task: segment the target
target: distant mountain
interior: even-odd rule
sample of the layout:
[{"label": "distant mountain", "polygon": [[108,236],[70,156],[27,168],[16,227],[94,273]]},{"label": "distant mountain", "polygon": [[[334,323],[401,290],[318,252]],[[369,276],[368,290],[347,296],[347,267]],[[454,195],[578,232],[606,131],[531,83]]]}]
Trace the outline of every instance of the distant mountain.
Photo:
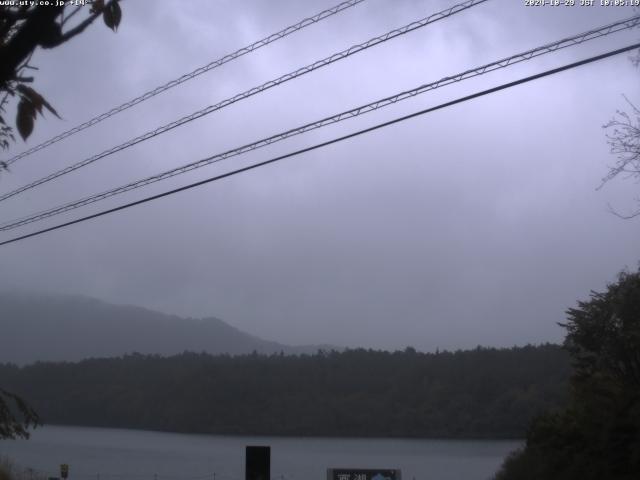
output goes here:
[{"label": "distant mountain", "polygon": [[94,357],[112,357],[135,352],[146,354],[172,355],[186,351],[203,352],[214,354],[226,353],[231,355],[255,352],[268,354],[283,352],[287,354],[314,353],[321,348],[332,348],[325,346],[309,346],[295,347],[264,340],[241,331],[214,317],[201,319],[183,318],[133,306],[123,306],[106,303],[89,297],[12,293],[0,293],[0,363],[5,362],[24,364],[36,361],[74,361]]}]

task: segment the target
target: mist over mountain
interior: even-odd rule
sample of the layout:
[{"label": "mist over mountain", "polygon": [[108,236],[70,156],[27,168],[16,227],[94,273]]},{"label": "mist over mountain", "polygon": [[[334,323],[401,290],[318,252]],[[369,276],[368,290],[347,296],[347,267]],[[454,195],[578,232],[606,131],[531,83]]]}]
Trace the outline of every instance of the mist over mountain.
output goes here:
[{"label": "mist over mountain", "polygon": [[134,352],[146,354],[172,355],[186,351],[205,352],[213,354],[274,353],[283,352],[287,354],[312,353],[328,346],[290,346],[262,339],[239,330],[215,317],[199,319],[178,317],[135,306],[114,305],[89,297],[7,292],[0,292],[0,362],[23,364],[39,361],[76,361],[86,358],[112,357]]}]

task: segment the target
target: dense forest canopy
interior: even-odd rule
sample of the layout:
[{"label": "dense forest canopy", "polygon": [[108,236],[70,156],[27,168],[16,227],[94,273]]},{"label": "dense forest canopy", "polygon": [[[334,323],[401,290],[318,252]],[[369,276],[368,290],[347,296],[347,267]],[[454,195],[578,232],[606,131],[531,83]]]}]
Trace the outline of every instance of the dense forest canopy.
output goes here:
[{"label": "dense forest canopy", "polygon": [[555,344],[507,349],[478,348],[471,351],[420,353],[409,347],[403,352],[387,352],[362,349],[295,356],[259,354],[236,356],[189,353],[168,357],[135,354],[111,359],[90,359],[76,363],[38,363],[23,367],[10,364],[0,365],[0,382],[30,399],[45,423],[135,428],[187,432],[242,434],[477,438],[487,437],[522,438],[530,418],[547,410],[560,408],[564,403],[570,369],[567,353]]},{"label": "dense forest canopy", "polygon": [[578,302],[578,306],[567,311],[565,348],[570,352],[573,371],[570,381],[570,394],[567,407],[561,411],[548,412],[534,419],[528,430],[525,448],[509,457],[496,478],[500,480],[598,480],[602,479],[633,480],[640,478],[640,270],[634,273],[622,272],[615,283],[608,285],[606,292],[592,292],[590,300]]}]

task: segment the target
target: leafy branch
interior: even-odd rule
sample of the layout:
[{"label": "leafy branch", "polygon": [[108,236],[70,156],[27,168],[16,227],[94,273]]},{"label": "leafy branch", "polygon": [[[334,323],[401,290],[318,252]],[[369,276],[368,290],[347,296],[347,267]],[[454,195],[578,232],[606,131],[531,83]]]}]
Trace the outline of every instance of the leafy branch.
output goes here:
[{"label": "leafy branch", "polygon": [[17,395],[0,388],[0,439],[29,438],[29,434],[28,429],[32,427],[34,428],[41,424],[40,418],[36,412],[27,402]]},{"label": "leafy branch", "polygon": [[[15,126],[22,139],[26,141],[33,131],[37,114],[43,114],[43,108],[60,118],[59,114],[45,98],[33,88],[27,85],[33,83],[34,77],[22,75],[24,70],[38,70],[29,64],[31,56],[37,47],[48,49],[58,47],[85,31],[98,17],[102,17],[106,26],[116,32],[122,18],[120,0],[94,0],[90,8],[76,7],[69,12],[71,8],[66,5],[54,6],[27,5],[11,6],[0,6],[0,97],[0,147],[6,151],[15,140],[12,126],[4,117],[10,98],[17,98]],[[84,20],[76,16],[82,9],[88,12]],[[0,161],[0,170],[7,169],[6,163]],[[71,25],[71,19],[80,19],[75,25]]]}]

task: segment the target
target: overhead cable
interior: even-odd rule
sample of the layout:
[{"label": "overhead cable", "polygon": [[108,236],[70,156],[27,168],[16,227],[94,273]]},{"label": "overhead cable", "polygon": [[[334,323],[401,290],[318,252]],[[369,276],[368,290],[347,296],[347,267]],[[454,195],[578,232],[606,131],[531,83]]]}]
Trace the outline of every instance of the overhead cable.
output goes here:
[{"label": "overhead cable", "polygon": [[103,113],[96,116],[85,122],[55,136],[9,159],[4,163],[11,165],[17,161],[101,122],[115,115],[198,76],[263,47],[332,16],[365,1],[366,0],[348,0],[308,18],[302,20],[251,44],[226,55],[177,78],[172,80]]},{"label": "overhead cable", "polygon": [[6,245],[93,219],[149,202],[248,171],[330,145],[404,121],[438,110],[532,81],[604,59],[639,48],[640,42],[632,45],[549,70],[485,90],[407,115],[360,130],[334,139],[317,144],[267,160],[215,176],[168,191],[70,221],[24,235],[0,242],[0,246]]},{"label": "overhead cable", "polygon": [[0,231],[7,231],[60,214],[166,179],[233,157],[255,150],[306,132],[374,111],[438,88],[477,76],[571,46],[578,45],[585,42],[640,25],[640,14],[639,15],[594,29],[477,67],[388,97],[309,123],[203,159],[105,191],[68,203],[1,224]]},{"label": "overhead cable", "polygon": [[5,194],[0,195],[0,202],[93,163],[103,158],[167,132],[173,129],[257,94],[284,83],[385,42],[461,12],[489,0],[467,0],[444,10],[371,39],[363,43],[352,46],[342,51],[274,79],[210,106],[155,129],[121,144],[69,166]]}]

